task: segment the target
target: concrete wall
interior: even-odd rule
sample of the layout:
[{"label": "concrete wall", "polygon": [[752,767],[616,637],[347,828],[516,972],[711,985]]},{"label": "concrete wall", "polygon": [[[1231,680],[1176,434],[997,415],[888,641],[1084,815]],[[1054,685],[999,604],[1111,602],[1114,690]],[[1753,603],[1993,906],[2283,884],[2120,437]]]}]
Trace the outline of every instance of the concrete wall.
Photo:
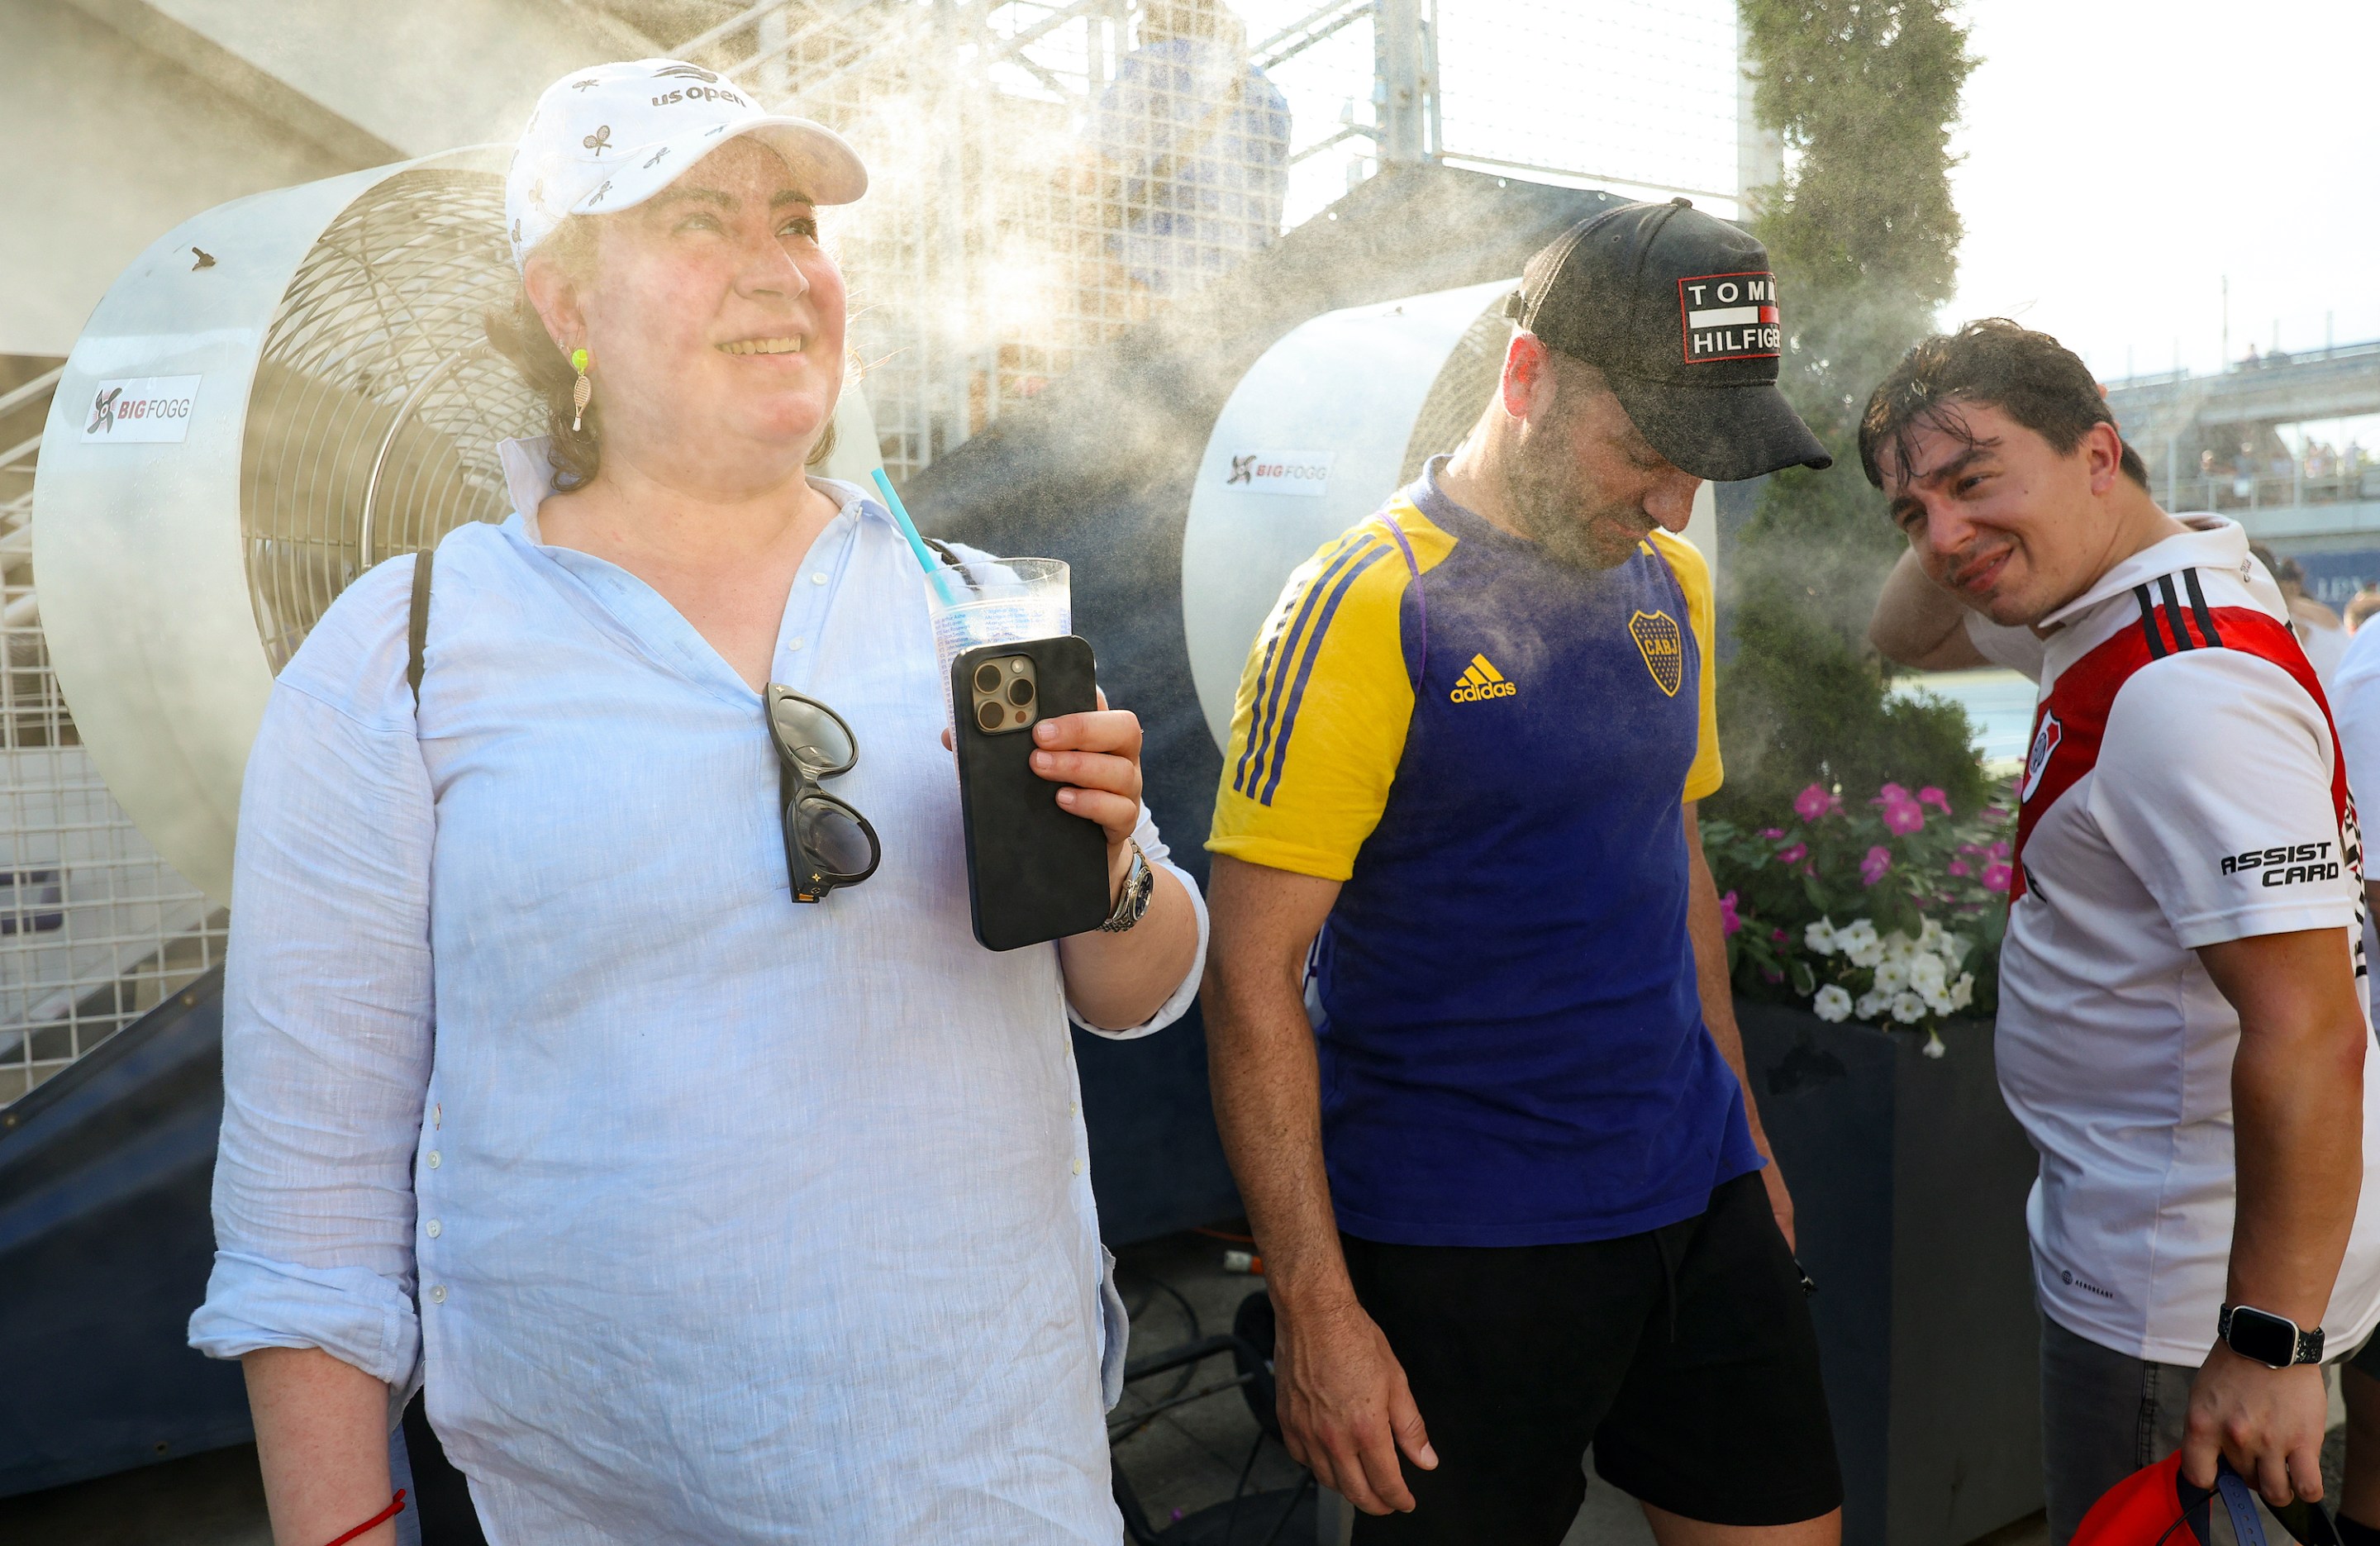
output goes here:
[{"label": "concrete wall", "polygon": [[109,283],[156,236],[205,208],[261,190],[333,175],[354,166],[187,70],[67,5],[46,0],[0,0],[0,354],[65,356]]},{"label": "concrete wall", "polygon": [[441,0],[434,6],[389,4],[384,0],[0,0],[0,355],[64,356],[111,280],[154,237],[198,211],[250,193],[472,143],[511,140],[542,87],[568,70],[592,62],[659,53],[661,45],[592,8],[537,0]]}]

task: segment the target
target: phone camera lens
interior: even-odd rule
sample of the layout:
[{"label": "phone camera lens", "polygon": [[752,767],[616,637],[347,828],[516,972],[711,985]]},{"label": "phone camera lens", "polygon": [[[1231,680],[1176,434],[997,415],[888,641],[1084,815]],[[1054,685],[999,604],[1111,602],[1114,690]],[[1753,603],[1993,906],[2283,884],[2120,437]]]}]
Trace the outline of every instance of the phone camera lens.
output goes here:
[{"label": "phone camera lens", "polygon": [[980,665],[975,674],[975,685],[979,692],[990,693],[996,692],[1002,684],[1002,674],[998,667],[992,664]]},{"label": "phone camera lens", "polygon": [[1031,704],[1034,694],[1034,686],[1031,681],[1020,679],[1010,683],[1007,694],[1011,703],[1021,707]]},{"label": "phone camera lens", "polygon": [[994,731],[1001,728],[1005,716],[1002,707],[997,701],[990,701],[979,705],[978,714],[978,723],[985,731]]}]

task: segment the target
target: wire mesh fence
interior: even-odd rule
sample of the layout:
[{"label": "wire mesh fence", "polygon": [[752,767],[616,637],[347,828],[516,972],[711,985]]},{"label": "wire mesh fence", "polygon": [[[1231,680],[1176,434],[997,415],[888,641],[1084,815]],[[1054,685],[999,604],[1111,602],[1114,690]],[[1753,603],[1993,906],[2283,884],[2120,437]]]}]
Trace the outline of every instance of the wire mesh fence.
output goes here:
[{"label": "wire mesh fence", "polygon": [[[0,461],[0,1105],[15,1100],[104,1041],[221,958],[226,918],[158,855],[114,800],[74,730],[40,626],[30,549],[32,445],[29,441]],[[30,393],[0,394],[0,419],[37,416],[46,404],[45,382],[36,380]]]}]

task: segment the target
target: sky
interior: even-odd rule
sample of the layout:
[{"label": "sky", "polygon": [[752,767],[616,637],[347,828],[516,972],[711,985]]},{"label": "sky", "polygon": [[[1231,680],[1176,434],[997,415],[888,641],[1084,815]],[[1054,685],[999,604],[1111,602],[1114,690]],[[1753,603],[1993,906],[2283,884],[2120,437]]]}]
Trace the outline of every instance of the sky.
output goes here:
[{"label": "sky", "polygon": [[2229,277],[2230,357],[2278,342],[2290,352],[2322,346],[2327,323],[2338,344],[2380,339],[2380,174],[2371,87],[2362,62],[2380,34],[2372,0],[2267,0],[2252,5],[2177,0],[1967,0],[1972,48],[1985,60],[1969,80],[1953,150],[1964,159],[1953,173],[1954,198],[1966,225],[1957,291],[1943,321],[2001,314],[2059,336],[2105,379],[2170,369],[2213,370],[2222,357],[2224,279]]}]

